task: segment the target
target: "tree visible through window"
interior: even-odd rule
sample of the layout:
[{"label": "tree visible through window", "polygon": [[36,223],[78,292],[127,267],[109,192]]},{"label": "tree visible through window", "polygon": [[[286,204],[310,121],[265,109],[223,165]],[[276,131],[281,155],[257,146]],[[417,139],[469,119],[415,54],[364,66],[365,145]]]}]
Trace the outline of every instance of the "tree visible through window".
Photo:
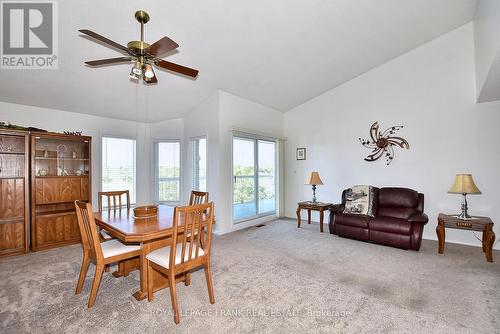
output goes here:
[{"label": "tree visible through window", "polygon": [[192,190],[207,191],[207,138],[195,138],[191,140],[192,152]]},{"label": "tree visible through window", "polygon": [[101,183],[101,187],[102,191],[129,190],[130,194],[131,203],[136,203],[136,141],[131,139],[103,137],[102,140],[102,160]]},{"label": "tree visible through window", "polygon": [[177,141],[173,142],[159,142],[155,144],[155,159],[156,163],[155,180],[157,202],[180,202],[180,142]]}]

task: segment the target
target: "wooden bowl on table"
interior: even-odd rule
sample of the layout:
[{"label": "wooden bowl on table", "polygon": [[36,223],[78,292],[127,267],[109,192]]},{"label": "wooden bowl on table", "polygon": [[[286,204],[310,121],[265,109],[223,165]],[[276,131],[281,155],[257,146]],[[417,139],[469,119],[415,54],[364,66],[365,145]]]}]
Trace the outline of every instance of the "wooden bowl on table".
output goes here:
[{"label": "wooden bowl on table", "polygon": [[145,206],[140,206],[133,209],[135,219],[136,218],[149,218],[156,217],[158,214],[158,206],[156,205],[149,205]]}]

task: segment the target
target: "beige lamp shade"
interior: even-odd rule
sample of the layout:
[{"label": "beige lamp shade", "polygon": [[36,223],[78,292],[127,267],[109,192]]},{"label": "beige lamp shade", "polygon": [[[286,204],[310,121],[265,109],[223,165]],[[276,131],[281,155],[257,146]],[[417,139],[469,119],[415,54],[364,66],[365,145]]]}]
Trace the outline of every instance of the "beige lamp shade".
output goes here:
[{"label": "beige lamp shade", "polygon": [[474,182],[471,174],[457,174],[454,183],[448,193],[459,194],[481,194],[481,192],[477,187]]},{"label": "beige lamp shade", "polygon": [[314,172],[314,171],[309,173],[307,178],[305,182],[306,185],[323,185],[323,183],[318,172]]}]

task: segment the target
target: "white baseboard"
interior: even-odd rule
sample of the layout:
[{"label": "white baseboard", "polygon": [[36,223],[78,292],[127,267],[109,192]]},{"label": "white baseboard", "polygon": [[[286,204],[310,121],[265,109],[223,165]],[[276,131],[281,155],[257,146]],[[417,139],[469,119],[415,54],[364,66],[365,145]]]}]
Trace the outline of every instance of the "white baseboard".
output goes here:
[{"label": "white baseboard", "polygon": [[215,232],[214,230],[213,234],[218,235],[222,235],[237,231],[243,229],[251,227],[260,224],[272,221],[273,221],[279,218],[274,215],[271,215],[262,217],[250,220],[234,224],[235,223],[232,224],[231,229],[223,232]]}]

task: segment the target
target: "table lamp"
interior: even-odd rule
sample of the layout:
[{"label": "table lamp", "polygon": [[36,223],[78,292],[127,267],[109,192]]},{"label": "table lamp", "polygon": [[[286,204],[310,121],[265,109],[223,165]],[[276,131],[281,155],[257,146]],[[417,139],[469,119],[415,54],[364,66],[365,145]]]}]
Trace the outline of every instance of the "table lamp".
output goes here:
[{"label": "table lamp", "polygon": [[314,171],[309,173],[307,178],[305,182],[305,185],[312,185],[313,195],[312,203],[317,203],[316,194],[315,196],[316,186],[319,185],[323,185],[323,183],[320,177],[318,172],[317,172]]},{"label": "table lamp", "polygon": [[466,196],[468,194],[481,194],[481,191],[477,187],[474,182],[471,174],[457,174],[454,183],[448,193],[457,194],[463,194],[463,200],[461,206],[462,213],[457,217],[464,220],[472,217],[467,213],[468,208]]}]

